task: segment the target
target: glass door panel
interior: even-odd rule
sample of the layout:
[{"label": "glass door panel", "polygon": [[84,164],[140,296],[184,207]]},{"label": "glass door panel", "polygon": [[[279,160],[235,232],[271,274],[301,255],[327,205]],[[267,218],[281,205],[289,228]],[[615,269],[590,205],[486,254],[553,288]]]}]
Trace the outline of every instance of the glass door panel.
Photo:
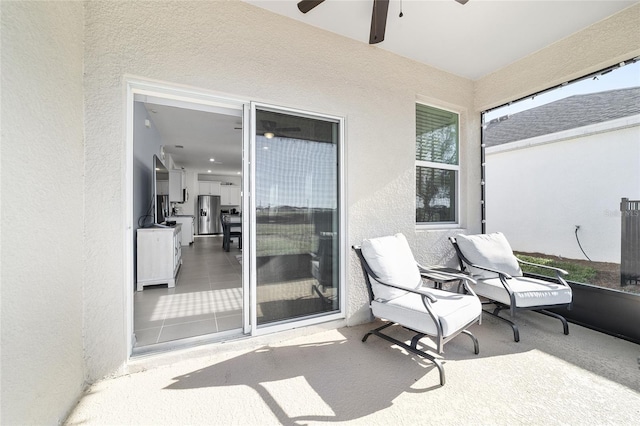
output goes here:
[{"label": "glass door panel", "polygon": [[256,326],[334,313],[340,309],[339,279],[339,121],[313,116],[263,109],[255,109],[255,162],[254,167],[255,254]]}]

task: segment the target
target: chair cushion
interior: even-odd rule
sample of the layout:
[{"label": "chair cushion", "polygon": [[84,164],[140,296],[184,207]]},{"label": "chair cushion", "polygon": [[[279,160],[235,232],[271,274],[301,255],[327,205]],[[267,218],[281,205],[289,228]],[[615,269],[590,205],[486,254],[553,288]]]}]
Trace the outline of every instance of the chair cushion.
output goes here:
[{"label": "chair cushion", "polygon": [[[457,235],[456,240],[459,248],[465,257],[472,263],[501,271],[513,276],[522,276],[522,271],[509,243],[506,238],[501,232],[496,233],[473,235],[469,236],[465,235]],[[469,271],[474,277],[481,278],[490,278],[497,277],[497,274],[468,266]]]},{"label": "chair cushion", "polygon": [[[363,240],[361,247],[362,253],[372,271],[378,276],[381,281],[401,287],[411,289],[421,286],[422,282],[418,267],[404,234],[397,234],[393,236],[388,236]],[[374,299],[390,300],[405,295],[405,291],[379,284],[374,278],[370,277]]]},{"label": "chair cushion", "polygon": [[[436,325],[424,306],[421,295],[411,293],[407,293],[403,296],[384,302],[372,301],[371,306],[374,316],[392,321],[419,332],[434,336],[437,332]],[[447,337],[465,327],[481,316],[481,303],[476,296],[459,294],[435,289],[427,289],[432,294],[439,300],[435,303],[430,303],[433,309],[440,319],[443,331],[443,337]]]},{"label": "chair cushion", "polygon": [[[572,293],[571,288],[563,285],[527,277],[516,277],[506,281],[515,296],[516,307],[523,308],[539,306],[545,306],[567,304],[572,302]],[[508,293],[502,284],[499,278],[479,279],[477,284],[472,286],[476,294],[504,304],[510,306],[510,299]]]}]

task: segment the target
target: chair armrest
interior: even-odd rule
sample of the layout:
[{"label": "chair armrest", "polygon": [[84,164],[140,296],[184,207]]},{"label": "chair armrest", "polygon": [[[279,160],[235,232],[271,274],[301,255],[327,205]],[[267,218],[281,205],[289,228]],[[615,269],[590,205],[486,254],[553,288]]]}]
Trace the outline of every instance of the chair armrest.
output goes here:
[{"label": "chair armrest", "polygon": [[518,261],[520,263],[545,269],[554,270],[557,274],[562,275],[568,275],[568,272],[560,268],[553,267],[546,265],[539,264],[526,261],[516,258]]},{"label": "chair armrest", "polygon": [[431,294],[423,290],[419,289],[411,289],[394,285],[389,283],[384,282],[372,275],[372,277],[377,283],[390,287],[404,291],[421,295],[427,297],[430,301],[434,303],[438,300]]},{"label": "chair armrest", "polygon": [[508,279],[512,279],[512,276],[502,271],[488,267],[475,264],[471,264],[469,263],[468,265],[475,268],[484,270],[490,272],[495,273],[501,276],[501,278]]},{"label": "chair armrest", "polygon": [[384,285],[412,293],[422,295],[420,296],[425,296],[430,302],[435,303],[438,301],[437,298],[427,291],[420,289],[408,289],[406,288],[393,285],[376,280],[378,282]]},{"label": "chair armrest", "polygon": [[560,268],[553,267],[529,262],[516,258],[518,262],[523,264],[541,268],[555,271],[556,277],[560,283],[565,286],[569,287],[569,285],[566,281],[563,276],[568,274],[568,272]]},{"label": "chair armrest", "polygon": [[361,251],[361,246],[357,245],[353,245],[352,247],[356,252],[361,259],[361,263],[366,273],[377,282],[383,285],[398,289],[404,291],[422,295],[426,297],[430,301],[434,303],[438,300],[432,295],[426,292],[422,291],[418,289],[409,289],[404,287],[400,287],[380,280],[378,276],[372,271],[362,255]]}]

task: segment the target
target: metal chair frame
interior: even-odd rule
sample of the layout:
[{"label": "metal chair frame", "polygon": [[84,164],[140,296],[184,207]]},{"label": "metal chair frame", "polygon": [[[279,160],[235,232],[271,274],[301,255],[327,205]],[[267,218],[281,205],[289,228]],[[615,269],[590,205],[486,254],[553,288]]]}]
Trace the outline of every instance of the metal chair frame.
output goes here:
[{"label": "metal chair frame", "polygon": [[[516,306],[515,294],[508,283],[513,277],[506,273],[486,266],[474,264],[465,257],[458,245],[455,237],[448,237],[455,250],[458,258],[460,269],[463,273],[466,269],[466,265],[497,274],[501,283],[509,295],[510,305],[506,305],[500,302],[480,296],[488,300],[481,303],[484,305],[494,305],[495,309],[492,311],[482,309],[484,312],[493,316],[507,323],[512,328],[515,342],[519,342],[519,330],[515,322],[498,315],[503,310],[508,310],[511,318],[515,318],[517,310],[529,310],[543,314],[560,320],[563,326],[563,331],[565,335],[569,334],[568,322],[562,315],[546,310],[552,308],[558,308],[567,307],[568,311],[572,308],[572,303],[565,304],[545,305],[526,307],[520,307]],[[517,261],[522,264],[538,267],[555,271],[557,279],[561,285],[569,286],[563,276],[569,273],[561,269],[545,265],[537,264],[521,260],[516,257]],[[533,277],[529,274],[522,274],[526,277]]]},{"label": "metal chair frame", "polygon": [[[435,336],[417,331],[403,325],[390,321],[381,326],[366,333],[361,340],[365,343],[370,335],[375,335],[394,344],[399,346],[412,353],[431,361],[439,370],[440,383],[443,387],[445,383],[445,373],[441,360],[423,350],[417,348],[418,343],[424,336],[429,336],[435,339],[437,354],[443,354],[444,345],[459,334],[464,334],[470,337],[473,342],[475,355],[479,353],[479,344],[477,338],[470,332],[466,328],[480,321],[481,316],[479,316],[451,335],[444,338],[441,322],[430,305],[439,301],[433,295],[425,291],[417,289],[409,289],[383,282],[371,269],[363,255],[360,246],[353,246],[362,266],[370,301],[374,301],[374,296],[370,278],[371,277],[381,284],[387,286],[411,293],[419,294],[426,309],[435,324],[437,332]],[[383,330],[394,325],[398,325],[412,332],[416,333],[412,339],[409,345],[386,334],[382,333]],[[460,280],[465,291],[469,294],[477,297],[473,291],[468,285],[467,281],[475,282],[472,278],[463,274],[454,274],[438,271],[439,274],[447,275]],[[435,271],[417,264],[421,274]]]}]

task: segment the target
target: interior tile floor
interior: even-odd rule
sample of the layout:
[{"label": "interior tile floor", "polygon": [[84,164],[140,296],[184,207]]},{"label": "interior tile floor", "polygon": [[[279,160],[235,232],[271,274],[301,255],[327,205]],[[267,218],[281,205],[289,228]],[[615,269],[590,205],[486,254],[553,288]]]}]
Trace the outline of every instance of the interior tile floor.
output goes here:
[{"label": "interior tile floor", "polygon": [[241,251],[238,247],[237,242],[233,240],[229,253],[222,250],[222,237],[212,237],[196,237],[192,245],[182,247],[182,257],[183,263],[179,271],[175,287],[170,289],[166,285],[148,286],[134,294],[134,331],[136,339],[135,347],[144,346],[236,329],[240,331],[242,324],[242,266],[240,260]]}]

